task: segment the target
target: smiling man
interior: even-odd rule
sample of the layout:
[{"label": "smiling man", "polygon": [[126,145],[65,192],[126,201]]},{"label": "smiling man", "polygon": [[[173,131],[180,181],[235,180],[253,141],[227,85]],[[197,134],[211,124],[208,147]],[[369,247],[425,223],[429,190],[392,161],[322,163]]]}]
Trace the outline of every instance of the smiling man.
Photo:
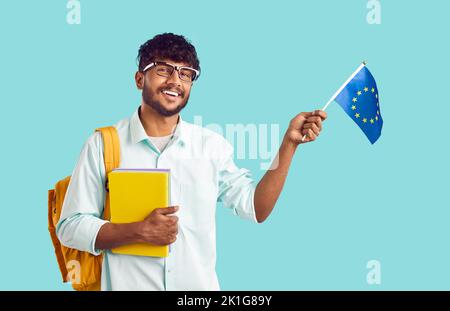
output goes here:
[{"label": "smiling man", "polygon": [[[100,133],[93,134],[86,142],[73,173],[66,195],[60,220],[57,227],[58,238],[66,246],[98,255],[104,253],[101,288],[105,290],[220,290],[215,269],[216,259],[216,239],[215,216],[216,203],[220,202],[240,217],[258,223],[262,222],[270,215],[281,192],[294,154],[300,144],[314,141],[322,129],[322,121],[326,119],[326,112],[318,111],[300,113],[292,119],[282,141],[276,162],[257,184],[252,180],[248,170],[240,169],[233,162],[233,147],[220,135],[182,120],[179,114],[187,104],[191,90],[200,73],[200,66],[194,46],[182,36],[166,33],[154,37],[141,46],[138,54],[139,66],[135,79],[137,88],[142,91],[142,102],[134,114],[116,124],[121,146],[121,168],[167,168],[171,170],[171,202],[176,202],[177,206],[163,207],[155,210],[142,221],[128,224],[115,224],[101,219],[105,197],[105,177],[102,142]],[[149,243],[157,245],[171,245],[171,252],[167,258],[148,257],[113,254],[109,249],[133,243]]]}]

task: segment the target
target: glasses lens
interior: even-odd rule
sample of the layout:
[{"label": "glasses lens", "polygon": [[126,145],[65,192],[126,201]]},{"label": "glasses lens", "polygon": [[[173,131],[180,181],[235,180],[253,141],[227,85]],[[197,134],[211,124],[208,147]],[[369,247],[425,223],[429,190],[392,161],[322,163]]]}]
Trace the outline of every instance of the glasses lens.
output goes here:
[{"label": "glasses lens", "polygon": [[174,69],[173,67],[167,64],[159,64],[157,65],[156,66],[156,73],[161,76],[166,77],[172,76],[171,75]]},{"label": "glasses lens", "polygon": [[194,81],[196,77],[196,73],[194,70],[187,68],[181,68],[180,73],[180,79],[186,81],[190,82]]}]

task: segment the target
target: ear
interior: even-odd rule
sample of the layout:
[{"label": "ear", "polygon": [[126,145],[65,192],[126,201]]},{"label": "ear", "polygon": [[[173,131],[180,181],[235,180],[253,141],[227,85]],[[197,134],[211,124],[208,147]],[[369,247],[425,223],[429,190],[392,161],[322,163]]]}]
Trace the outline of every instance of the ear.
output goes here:
[{"label": "ear", "polygon": [[143,72],[137,71],[135,74],[135,81],[136,85],[139,90],[142,90],[144,86],[144,81],[145,77]]}]

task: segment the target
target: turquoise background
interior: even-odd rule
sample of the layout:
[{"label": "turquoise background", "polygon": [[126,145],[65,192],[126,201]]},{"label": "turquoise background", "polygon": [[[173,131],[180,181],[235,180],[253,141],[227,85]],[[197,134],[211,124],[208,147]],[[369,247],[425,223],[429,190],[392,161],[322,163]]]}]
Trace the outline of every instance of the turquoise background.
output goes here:
[{"label": "turquoise background", "polygon": [[[368,66],[378,83],[384,127],[380,140],[373,146],[337,104],[330,105],[323,133],[317,141],[300,147],[295,156],[285,188],[270,218],[260,226],[243,221],[218,206],[217,272],[223,290],[450,290],[450,234],[448,119],[450,108],[448,97],[449,48],[448,39],[450,1],[382,1],[382,24],[370,25],[366,22],[367,0],[251,1],[131,1],[81,0],[81,25],[66,24],[66,1],[2,1],[0,5],[0,46],[1,172],[1,225],[0,290],[68,290],[71,286],[62,284],[47,229],[47,191],[59,179],[71,173],[84,142],[96,127],[109,125],[131,115],[140,103],[140,94],[134,86],[135,59],[139,45],[162,31],[184,34],[197,48],[203,72],[182,115],[188,121],[201,114],[204,123],[279,124],[283,132],[296,113],[320,108],[363,60],[369,60]],[[367,285],[368,260],[379,260],[381,264],[381,285]],[[264,172],[259,169],[260,160],[238,160],[239,165],[251,169],[257,181]]]}]

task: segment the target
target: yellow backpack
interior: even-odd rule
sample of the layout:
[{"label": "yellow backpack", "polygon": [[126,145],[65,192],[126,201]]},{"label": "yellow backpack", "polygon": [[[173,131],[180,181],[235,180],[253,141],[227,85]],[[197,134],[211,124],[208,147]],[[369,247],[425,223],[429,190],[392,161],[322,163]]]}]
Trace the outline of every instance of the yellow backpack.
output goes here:
[{"label": "yellow backpack", "polygon": [[[55,188],[48,191],[48,227],[54,247],[57,260],[62,276],[64,282],[71,282],[74,289],[81,291],[93,291],[100,290],[101,274],[103,255],[95,256],[87,252],[81,251],[62,246],[56,235],[56,226],[60,217],[64,199],[71,177],[69,176],[55,183]],[[103,141],[105,169],[106,175],[114,169],[118,167],[120,162],[120,145],[117,130],[113,127],[103,127],[95,130],[101,132]],[[109,193],[106,181],[106,195],[103,216],[106,220],[110,220],[109,199]]]}]

